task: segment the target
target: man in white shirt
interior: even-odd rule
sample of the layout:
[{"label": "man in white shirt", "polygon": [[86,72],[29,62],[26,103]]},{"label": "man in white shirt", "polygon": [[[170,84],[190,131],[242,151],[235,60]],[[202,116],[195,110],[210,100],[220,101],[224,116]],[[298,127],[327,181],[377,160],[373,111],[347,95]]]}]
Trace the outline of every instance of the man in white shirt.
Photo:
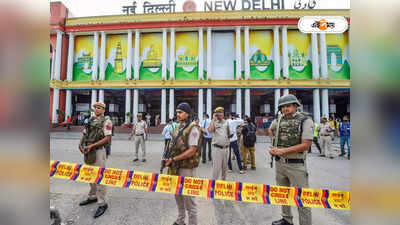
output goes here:
[{"label": "man in white shirt", "polygon": [[239,169],[241,174],[242,174],[246,173],[243,171],[240,154],[239,151],[238,142],[237,131],[237,127],[241,125],[244,121],[236,116],[235,114],[232,114],[228,120],[228,121],[230,132],[230,133],[234,135],[230,138],[229,152],[228,165],[229,170],[228,171],[228,172],[232,172],[232,166],[231,151],[233,148],[234,154],[235,154]]}]

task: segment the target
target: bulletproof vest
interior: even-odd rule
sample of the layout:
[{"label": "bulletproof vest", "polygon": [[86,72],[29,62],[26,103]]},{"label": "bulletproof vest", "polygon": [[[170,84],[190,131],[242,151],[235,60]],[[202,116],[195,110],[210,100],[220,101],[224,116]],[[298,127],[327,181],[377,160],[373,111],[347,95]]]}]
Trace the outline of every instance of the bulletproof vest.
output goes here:
[{"label": "bulletproof vest", "polygon": [[[179,168],[184,168],[189,169],[198,167],[200,160],[200,154],[201,150],[200,149],[202,145],[202,136],[199,131],[199,142],[197,148],[197,150],[193,156],[189,158],[171,163],[168,170],[168,174],[173,175],[178,175]],[[182,133],[182,135],[177,138],[175,145],[171,142],[169,146],[171,154],[170,156],[171,158],[179,155],[186,151],[189,147],[188,142],[189,135],[191,130],[195,127],[200,130],[199,126],[192,122]],[[180,129],[178,125],[171,135],[173,141],[177,136]]]},{"label": "bulletproof vest", "polygon": [[[308,118],[304,115],[300,113],[296,113],[295,116],[291,117],[282,117],[279,127],[278,140],[277,146],[279,147],[283,147],[284,148],[296,145],[301,144],[302,127],[302,123],[303,121]],[[283,156],[286,158],[304,158],[304,153],[290,153]]]}]

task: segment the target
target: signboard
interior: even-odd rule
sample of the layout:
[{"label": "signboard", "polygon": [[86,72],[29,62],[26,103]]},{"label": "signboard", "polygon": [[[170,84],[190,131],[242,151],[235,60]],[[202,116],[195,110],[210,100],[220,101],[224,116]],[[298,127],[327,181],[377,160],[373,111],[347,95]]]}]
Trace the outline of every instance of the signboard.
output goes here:
[{"label": "signboard", "polygon": [[162,73],[161,69],[162,47],[162,33],[145,33],[141,35],[140,50],[140,65],[139,80],[161,80],[161,73]]},{"label": "signboard", "polygon": [[176,44],[175,51],[175,80],[198,80],[198,49],[199,43],[198,36],[198,32],[177,32],[175,39]]},{"label": "signboard", "polygon": [[312,79],[312,74],[311,51],[311,38],[310,34],[304,34],[296,30],[288,30],[287,34],[288,46],[289,68],[289,77],[294,80],[307,79]]},{"label": "signboard", "polygon": [[[93,36],[77,36],[76,38],[75,36],[74,55],[73,72],[73,76],[72,80],[75,81],[90,81],[92,78],[93,53]],[[99,44],[100,46],[100,41]]]},{"label": "signboard", "polygon": [[250,79],[256,79],[260,80],[273,79],[274,77],[274,64],[272,60],[273,58],[273,43],[274,45],[273,35],[272,31],[263,30],[265,31],[250,31],[249,36],[250,54]]},{"label": "signboard", "polygon": [[330,79],[335,80],[350,80],[350,67],[349,52],[348,31],[341,34],[326,34],[327,53],[328,75]]}]

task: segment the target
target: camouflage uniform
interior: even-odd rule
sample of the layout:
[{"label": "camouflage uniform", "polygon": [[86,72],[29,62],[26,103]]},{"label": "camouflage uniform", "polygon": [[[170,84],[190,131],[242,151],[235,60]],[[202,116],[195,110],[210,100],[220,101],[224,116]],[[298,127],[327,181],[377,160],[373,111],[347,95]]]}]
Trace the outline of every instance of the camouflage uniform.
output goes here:
[{"label": "camouflage uniform", "polygon": [[[193,156],[189,158],[183,160],[177,161],[173,161],[170,165],[168,170],[168,174],[173,175],[194,177],[196,175],[195,170],[198,166],[200,161],[200,155],[202,143],[202,136],[200,131],[200,127],[194,123],[191,123],[188,127],[183,130],[182,134],[176,141],[174,146],[173,141],[169,142],[169,147],[171,151],[171,158],[179,155],[186,151],[191,146],[197,146],[197,150]],[[178,210],[178,218],[175,224],[184,225],[185,216],[186,210],[188,213],[189,221],[189,225],[197,225],[197,209],[195,199],[194,197],[178,195],[175,195],[175,199],[177,204]],[[172,136],[171,140],[175,140],[180,130],[184,128],[185,124],[181,123],[180,125],[175,128],[171,135]]]},{"label": "camouflage uniform", "polygon": [[[108,116],[102,116],[98,117],[93,116],[89,120],[88,124],[83,131],[84,138],[83,139],[83,145],[87,146],[91,144],[95,143],[101,140],[105,137],[112,134],[112,122]],[[93,149],[88,153],[84,155],[84,159],[85,163],[89,165],[98,166],[104,168],[106,165],[106,151],[105,147],[107,144],[104,146],[101,146]],[[95,199],[97,196],[98,203],[101,205],[106,204],[106,191],[105,186],[91,183],[90,186],[90,190],[88,195],[88,199]]]},{"label": "camouflage uniform", "polygon": [[[276,158],[276,181],[277,185],[284,186],[308,187],[308,174],[306,164],[306,152],[289,153]],[[280,148],[284,148],[301,144],[302,139],[306,139],[313,140],[313,121],[301,113],[296,113],[292,116],[283,116],[280,122],[277,147]],[[312,218],[311,217],[311,208],[302,207],[298,207],[300,225],[311,225]],[[293,225],[293,218],[290,206],[282,206],[282,218]],[[275,130],[277,126],[277,120],[274,120],[270,127],[275,136]],[[295,162],[292,160],[303,160],[303,163]]]}]

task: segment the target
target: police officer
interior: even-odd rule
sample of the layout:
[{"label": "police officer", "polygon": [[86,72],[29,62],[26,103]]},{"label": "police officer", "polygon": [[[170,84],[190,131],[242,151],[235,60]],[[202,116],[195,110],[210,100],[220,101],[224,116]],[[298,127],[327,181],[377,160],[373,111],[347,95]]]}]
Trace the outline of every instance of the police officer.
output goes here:
[{"label": "police officer", "polygon": [[332,137],[334,130],[331,125],[331,124],[327,122],[327,119],[324,115],[321,119],[321,123],[319,126],[319,131],[322,149],[322,154],[319,156],[328,157],[332,159],[334,158],[333,155],[331,144],[332,142]]},{"label": "police officer", "polygon": [[[296,111],[300,104],[296,97],[290,94],[281,97],[278,102],[279,111],[281,111],[283,115],[279,115],[272,123],[269,130],[269,135],[272,140],[277,141],[269,151],[272,156],[274,156],[276,163],[276,179],[277,185],[285,186],[308,187],[308,174],[306,166],[306,153],[312,143],[313,137],[313,121],[303,113]],[[272,222],[272,225],[293,225],[293,219],[290,206],[282,206],[282,219],[277,221]],[[306,207],[298,207],[300,225],[311,225],[312,222],[311,209]],[[275,140],[276,133],[277,135]]]},{"label": "police officer", "polygon": [[209,132],[213,133],[212,142],[212,150],[215,155],[213,158],[213,171],[212,178],[215,180],[219,179],[221,180],[225,180],[228,169],[228,150],[230,142],[228,138],[231,138],[228,121],[224,119],[224,107],[217,107],[214,111],[213,118],[208,129]]},{"label": "police officer", "polygon": [[[149,138],[149,133],[148,124],[143,120],[142,119],[142,114],[138,112],[137,117],[137,121],[134,125],[132,129],[132,131],[129,137],[129,140],[131,140],[132,136],[135,135],[134,143],[135,147],[135,158],[133,159],[133,163],[139,160],[138,154],[139,150],[139,145],[141,145],[142,153],[142,162],[146,162],[146,145],[145,140],[147,139]],[[146,139],[145,139],[145,135],[146,135]]]},{"label": "police officer", "polygon": [[[166,159],[165,166],[169,167],[168,174],[173,175],[196,177],[196,168],[198,167],[200,160],[200,154],[199,149],[201,145],[202,138],[201,137],[200,127],[194,122],[190,122],[190,116],[192,112],[191,108],[188,103],[183,102],[178,105],[176,110],[177,118],[179,124],[172,133],[172,140],[169,145],[171,155],[169,159]],[[194,197],[178,195],[175,195],[176,202],[178,210],[178,217],[173,225],[184,225],[186,210],[188,213],[189,221],[188,225],[197,225],[197,209]]]},{"label": "police officer", "polygon": [[[88,123],[83,131],[83,135],[80,141],[79,149],[84,155],[84,160],[86,164],[105,168],[106,158],[106,145],[111,142],[112,128],[112,123],[109,117],[104,117],[105,108],[105,104],[101,102],[96,102],[98,103],[93,104],[94,111],[94,115],[88,121]],[[87,199],[79,203],[79,205],[82,206],[97,202],[99,206],[95,213],[94,218],[96,218],[104,214],[108,206],[106,202],[106,191],[105,186],[91,183],[90,186],[90,190]]]}]

